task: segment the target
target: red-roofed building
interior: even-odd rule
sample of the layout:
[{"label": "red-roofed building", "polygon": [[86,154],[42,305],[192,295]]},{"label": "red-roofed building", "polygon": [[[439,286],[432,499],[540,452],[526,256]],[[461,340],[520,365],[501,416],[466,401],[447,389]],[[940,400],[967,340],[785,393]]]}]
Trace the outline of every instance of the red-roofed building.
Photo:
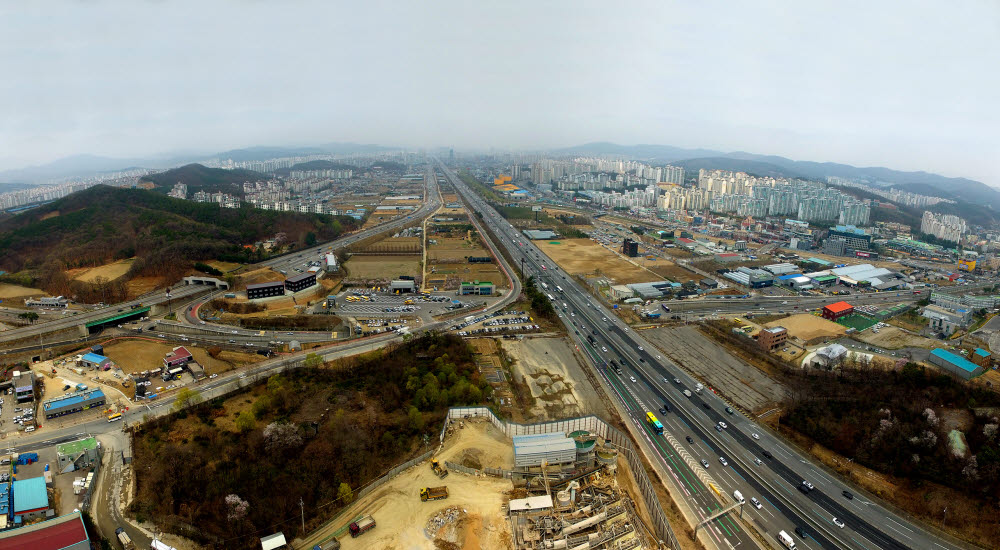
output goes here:
[{"label": "red-roofed building", "polygon": [[0,548],[7,550],[90,550],[89,538],[86,532],[80,512],[72,513],[28,526],[4,531],[0,531]]},{"label": "red-roofed building", "polygon": [[184,346],[180,346],[173,349],[174,350],[163,359],[164,366],[167,368],[174,368],[185,365],[192,360],[192,355]]},{"label": "red-roofed building", "polygon": [[822,317],[834,321],[839,318],[854,313],[854,307],[845,301],[841,301],[830,305],[824,306],[822,310]]}]

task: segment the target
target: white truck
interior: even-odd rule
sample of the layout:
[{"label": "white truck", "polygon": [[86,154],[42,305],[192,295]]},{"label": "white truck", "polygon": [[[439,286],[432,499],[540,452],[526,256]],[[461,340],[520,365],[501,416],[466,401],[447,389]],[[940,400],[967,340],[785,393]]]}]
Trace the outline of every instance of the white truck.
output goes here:
[{"label": "white truck", "polygon": [[795,541],[783,530],[778,533],[778,538],[784,547],[789,550],[793,550],[796,548]]},{"label": "white truck", "polygon": [[686,388],[683,392],[684,395],[689,398],[692,397],[692,394],[690,390],[686,390]]},{"label": "white truck", "polygon": [[733,497],[736,502],[740,504],[744,504],[745,500],[743,496],[740,491],[737,490],[733,492]]},{"label": "white truck", "polygon": [[695,389],[695,393],[699,393],[699,395],[704,388],[703,384],[699,383],[697,383]]}]

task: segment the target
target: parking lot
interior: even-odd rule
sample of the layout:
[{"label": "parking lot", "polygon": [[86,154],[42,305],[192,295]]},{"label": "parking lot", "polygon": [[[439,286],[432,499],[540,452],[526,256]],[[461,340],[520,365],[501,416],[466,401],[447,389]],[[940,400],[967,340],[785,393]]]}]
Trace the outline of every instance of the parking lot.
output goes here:
[{"label": "parking lot", "polygon": [[539,326],[535,324],[529,314],[523,311],[502,311],[489,314],[469,317],[451,327],[459,336],[469,336],[534,332],[539,330]]},{"label": "parking lot", "polygon": [[27,430],[34,431],[34,402],[17,403],[12,389],[5,389],[0,396],[1,403],[0,409],[0,432],[7,433]]}]

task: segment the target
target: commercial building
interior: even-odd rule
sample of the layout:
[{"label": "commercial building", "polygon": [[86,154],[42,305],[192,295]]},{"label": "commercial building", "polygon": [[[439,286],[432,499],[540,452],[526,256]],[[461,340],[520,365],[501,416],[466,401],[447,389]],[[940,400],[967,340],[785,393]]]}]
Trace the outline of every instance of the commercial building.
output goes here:
[{"label": "commercial building", "polygon": [[462,295],[492,295],[494,292],[494,287],[492,283],[486,282],[473,281],[471,282],[461,282],[459,293]]},{"label": "commercial building", "polygon": [[924,309],[921,315],[929,320],[929,328],[945,335],[951,335],[959,328],[968,326],[972,319],[972,311],[966,308],[954,309],[937,305],[928,305]]},{"label": "commercial building", "polygon": [[25,305],[31,307],[67,308],[69,300],[61,295],[56,297],[43,297],[35,299],[30,298],[25,300]]},{"label": "commercial building", "polygon": [[316,283],[316,273],[303,273],[295,276],[285,279],[285,288],[290,292],[294,293],[305,289],[315,285]]},{"label": "commercial building", "polygon": [[767,351],[772,351],[784,346],[787,340],[788,333],[785,327],[777,327],[763,328],[758,335],[758,343],[761,348]]},{"label": "commercial building", "polygon": [[257,299],[285,295],[285,286],[283,282],[277,281],[275,282],[258,283],[246,285],[247,299]]},{"label": "commercial building", "polygon": [[16,400],[18,402],[25,402],[34,400],[34,374],[30,371],[14,371],[12,380],[14,388]]},{"label": "commercial building", "polygon": [[22,523],[34,519],[44,517],[49,510],[49,502],[44,476],[25,479],[15,480],[12,484],[11,489],[13,500],[12,512],[15,517],[15,523]]},{"label": "commercial building", "polygon": [[93,437],[82,439],[57,445],[57,473],[64,473],[84,469],[94,465],[100,460],[96,439]]},{"label": "commercial building", "polygon": [[821,313],[823,318],[834,321],[840,318],[854,313],[854,307],[845,301],[842,301],[822,307]]},{"label": "commercial building", "polygon": [[774,275],[769,272],[760,269],[744,267],[739,267],[734,271],[730,271],[723,274],[723,277],[730,279],[739,284],[752,288],[761,288],[773,285]]},{"label": "commercial building", "polygon": [[530,240],[544,240],[556,238],[557,234],[550,230],[523,230],[523,234]]},{"label": "commercial building", "polygon": [[27,526],[0,532],[0,548],[7,550],[91,550],[90,541],[83,522],[81,512],[75,511],[71,513]]},{"label": "commercial building", "polygon": [[103,407],[106,403],[106,398],[101,389],[93,389],[83,392],[75,392],[51,399],[43,402],[43,411],[46,418],[50,419],[56,417],[89,409],[93,407]]},{"label": "commercial building", "polygon": [[846,248],[857,250],[869,250],[871,247],[872,235],[867,233],[853,225],[838,225],[831,228],[828,233],[831,238],[838,237],[844,239]]},{"label": "commercial building", "polygon": [[163,360],[163,367],[169,369],[186,366],[193,358],[191,352],[182,346],[173,348],[171,352],[166,355]]},{"label": "commercial building", "polygon": [[932,350],[928,359],[930,363],[942,368],[967,380],[975,377],[981,374],[985,371],[984,367],[977,365],[966,359],[960,356],[939,348]]},{"label": "commercial building", "polygon": [[528,468],[540,466],[543,462],[554,467],[564,464],[573,464],[576,458],[576,445],[574,440],[561,433],[548,433],[544,434],[522,435],[513,437],[515,468]]},{"label": "commercial building", "polygon": [[111,360],[104,356],[93,353],[87,353],[78,361],[78,365],[82,367],[96,369],[103,369],[108,366],[110,366]]},{"label": "commercial building", "polygon": [[638,243],[630,238],[624,239],[621,251],[624,255],[630,257],[634,257],[638,256]]}]

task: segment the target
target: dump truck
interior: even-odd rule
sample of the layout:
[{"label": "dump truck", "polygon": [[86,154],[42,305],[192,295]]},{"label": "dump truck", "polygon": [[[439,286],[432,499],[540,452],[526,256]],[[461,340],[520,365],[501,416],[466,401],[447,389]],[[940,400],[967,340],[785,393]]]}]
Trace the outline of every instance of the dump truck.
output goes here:
[{"label": "dump truck", "polygon": [[441,466],[440,462],[436,460],[432,460],[431,465],[433,472],[437,474],[439,478],[444,478],[449,474],[448,470]]},{"label": "dump truck", "polygon": [[334,537],[329,541],[314,546],[312,550],[338,550],[342,547],[338,540]]},{"label": "dump truck", "polygon": [[352,537],[355,538],[372,529],[376,526],[376,522],[372,516],[368,515],[355,522],[352,522],[349,526],[349,531]]},{"label": "dump truck", "polygon": [[425,487],[420,490],[420,497],[422,501],[429,501],[445,499],[449,496],[447,486],[441,486],[439,487]]},{"label": "dump truck", "polygon": [[121,526],[116,529],[116,534],[119,541],[123,549],[124,550],[134,550],[135,547],[129,536]]}]

